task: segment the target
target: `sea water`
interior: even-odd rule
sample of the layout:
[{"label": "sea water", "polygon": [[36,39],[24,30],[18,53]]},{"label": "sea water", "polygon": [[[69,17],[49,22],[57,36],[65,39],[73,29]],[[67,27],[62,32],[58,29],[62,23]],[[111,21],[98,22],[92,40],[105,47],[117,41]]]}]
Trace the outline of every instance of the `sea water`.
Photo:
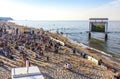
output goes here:
[{"label": "sea water", "polygon": [[54,32],[58,31],[59,32],[63,32],[68,38],[73,40],[74,41],[78,43],[82,43],[88,46],[90,46],[97,49],[105,52],[119,58],[120,56],[120,21],[109,21],[108,24],[108,40],[106,41],[104,40],[105,34],[103,33],[92,33],[91,35],[91,39],[88,38],[89,25],[89,21],[27,21],[29,20],[24,21],[18,20],[20,21],[16,20],[18,21],[11,21],[14,22],[17,24],[25,26],[39,28],[44,28],[42,29]]}]

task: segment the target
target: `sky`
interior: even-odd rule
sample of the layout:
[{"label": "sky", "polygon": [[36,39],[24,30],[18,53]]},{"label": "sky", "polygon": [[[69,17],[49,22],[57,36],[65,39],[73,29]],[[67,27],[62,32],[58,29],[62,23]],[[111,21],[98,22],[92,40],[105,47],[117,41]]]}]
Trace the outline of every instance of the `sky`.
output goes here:
[{"label": "sky", "polygon": [[120,0],[0,0],[0,16],[3,17],[11,17],[16,20],[88,20],[90,18],[109,18],[111,20],[120,20]]}]

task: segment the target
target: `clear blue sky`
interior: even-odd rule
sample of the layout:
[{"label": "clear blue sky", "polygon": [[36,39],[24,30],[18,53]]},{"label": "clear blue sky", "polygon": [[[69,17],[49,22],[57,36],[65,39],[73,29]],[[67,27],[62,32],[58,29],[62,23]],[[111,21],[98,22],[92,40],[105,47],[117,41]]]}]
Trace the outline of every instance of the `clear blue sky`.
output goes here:
[{"label": "clear blue sky", "polygon": [[90,5],[95,6],[97,6],[105,4],[110,2],[113,0],[10,0],[15,2],[17,3],[21,3],[25,4],[34,5],[34,6],[37,5],[41,5],[50,6],[48,5],[53,6],[92,6]]},{"label": "clear blue sky", "polygon": [[120,20],[120,15],[119,17],[120,11],[120,0],[0,0],[0,16],[9,16],[14,18],[15,19],[26,20],[24,19],[33,20],[86,20],[90,18],[91,17],[107,17],[111,19],[112,20]]}]

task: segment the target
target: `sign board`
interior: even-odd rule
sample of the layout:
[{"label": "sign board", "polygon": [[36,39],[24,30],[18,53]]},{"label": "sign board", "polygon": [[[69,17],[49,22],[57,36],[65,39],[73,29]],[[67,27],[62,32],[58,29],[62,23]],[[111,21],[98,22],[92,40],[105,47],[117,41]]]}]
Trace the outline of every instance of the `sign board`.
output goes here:
[{"label": "sign board", "polygon": [[91,32],[105,32],[106,24],[106,22],[90,22],[91,26]]}]

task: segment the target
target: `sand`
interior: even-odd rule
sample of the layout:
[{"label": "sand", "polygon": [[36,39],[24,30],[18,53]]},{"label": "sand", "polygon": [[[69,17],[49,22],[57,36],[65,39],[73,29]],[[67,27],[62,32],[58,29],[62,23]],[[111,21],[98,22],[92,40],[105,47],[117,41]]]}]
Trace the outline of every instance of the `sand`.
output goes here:
[{"label": "sand", "polygon": [[[120,66],[117,64],[108,60],[101,56],[105,56],[117,62],[120,62],[114,58],[109,56],[107,56],[93,49],[92,50],[87,48],[83,48],[80,46],[76,44],[70,42],[67,38],[62,35],[54,33],[49,32],[47,31],[46,33],[47,35],[64,42],[65,44],[65,46],[61,46],[57,54],[56,51],[55,53],[54,48],[50,49],[52,50],[46,51],[45,56],[40,56],[40,58],[34,58],[32,57],[33,51],[30,49],[28,49],[23,46],[22,46],[27,54],[27,58],[29,58],[32,67],[33,66],[38,66],[42,74],[44,75],[45,79],[111,79],[109,78],[115,74],[116,73],[114,73],[106,68],[107,67],[97,65],[86,59],[80,56],[82,52],[83,52],[99,60],[100,59],[102,59],[105,64],[109,65],[118,70],[120,70]],[[11,69],[16,67],[20,67],[22,66],[22,62],[21,60],[19,51],[13,48],[13,46],[13,44],[10,44],[10,47],[14,49],[13,50],[14,52],[13,57],[14,55],[14,60],[12,60],[8,58],[1,55],[0,56],[0,60],[2,60],[5,64],[4,66],[0,66],[0,79],[5,79],[11,76]],[[17,24],[7,22],[6,25],[8,25],[15,28],[17,27],[18,28],[23,32],[23,27],[19,25],[15,25]],[[64,64],[67,64],[65,63],[70,63],[72,69],[69,70],[63,69]],[[80,51],[79,52],[75,54],[73,54],[72,47],[73,47]],[[46,60],[46,56],[49,56],[49,61]],[[66,48],[67,50],[67,52],[65,54],[64,51]],[[38,32],[38,29],[34,29],[37,30]],[[1,46],[0,48],[2,48]]]}]

